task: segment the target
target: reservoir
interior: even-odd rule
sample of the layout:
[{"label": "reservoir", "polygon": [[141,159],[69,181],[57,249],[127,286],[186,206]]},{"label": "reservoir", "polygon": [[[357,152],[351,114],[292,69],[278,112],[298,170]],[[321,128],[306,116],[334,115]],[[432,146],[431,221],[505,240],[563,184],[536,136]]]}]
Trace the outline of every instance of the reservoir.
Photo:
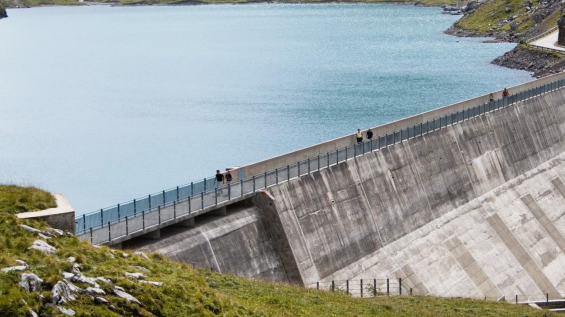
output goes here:
[{"label": "reservoir", "polygon": [[78,215],[210,176],[218,169],[247,164],[367,128],[530,80],[530,73],[492,66],[489,61],[514,48],[514,43],[483,43],[485,39],[452,37],[442,33],[459,17],[440,14],[440,9],[382,4],[331,4],[297,5],[235,5],[128,7],[56,7],[8,10],[9,18],[0,20],[0,159],[0,182],[39,186],[50,191],[63,193],[75,208]]}]

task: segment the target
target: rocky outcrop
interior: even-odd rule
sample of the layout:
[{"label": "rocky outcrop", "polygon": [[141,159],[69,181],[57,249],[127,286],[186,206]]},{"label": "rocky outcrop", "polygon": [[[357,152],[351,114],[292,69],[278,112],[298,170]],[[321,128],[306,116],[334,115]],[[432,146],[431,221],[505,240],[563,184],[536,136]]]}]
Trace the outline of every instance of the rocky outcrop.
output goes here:
[{"label": "rocky outcrop", "polygon": [[520,45],[511,51],[506,53],[502,56],[495,59],[492,63],[496,65],[533,72],[535,77],[540,77],[565,70],[565,58],[557,56],[553,53],[527,47]]},{"label": "rocky outcrop", "polygon": [[558,21],[558,27],[559,31],[558,36],[558,44],[560,45],[564,45],[565,47],[565,16],[562,16]]},{"label": "rocky outcrop", "polygon": [[2,5],[1,3],[0,5],[0,19],[5,18],[9,17],[8,16],[6,10]]}]

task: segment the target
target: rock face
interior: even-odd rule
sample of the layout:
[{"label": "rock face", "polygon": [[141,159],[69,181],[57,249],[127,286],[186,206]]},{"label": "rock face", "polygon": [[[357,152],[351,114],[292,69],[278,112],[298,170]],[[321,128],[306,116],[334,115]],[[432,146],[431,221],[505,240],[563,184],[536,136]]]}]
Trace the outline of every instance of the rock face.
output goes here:
[{"label": "rock face", "polygon": [[32,249],[37,250],[43,252],[47,254],[53,254],[57,253],[57,250],[56,249],[45,242],[41,240],[35,240],[32,245],[29,249]]},{"label": "rock face", "polygon": [[492,63],[496,65],[502,66],[515,69],[519,69],[533,72],[536,77],[548,75],[549,74],[558,72],[565,68],[565,60],[556,56],[552,53],[534,49],[525,48],[521,46],[517,46],[516,48],[500,57],[496,58]]},{"label": "rock face", "polygon": [[21,277],[19,284],[21,286],[30,292],[41,292],[42,288],[41,283],[42,285],[43,280],[41,279],[36,275],[32,273],[23,273]]},{"label": "rock face", "polygon": [[72,293],[72,291],[70,287],[65,283],[60,281],[58,281],[55,285],[52,290],[53,298],[53,304],[58,305],[60,305],[66,302],[74,301],[76,298]]},{"label": "rock face", "polygon": [[564,45],[565,47],[565,16],[562,16],[558,21],[558,26],[559,30],[558,37],[558,44],[560,45]]}]

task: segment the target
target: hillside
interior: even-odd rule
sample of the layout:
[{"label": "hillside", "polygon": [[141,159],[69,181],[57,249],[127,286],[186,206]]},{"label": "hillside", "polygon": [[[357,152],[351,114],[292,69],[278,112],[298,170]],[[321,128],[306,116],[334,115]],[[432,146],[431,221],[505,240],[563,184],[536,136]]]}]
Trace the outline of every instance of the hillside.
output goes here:
[{"label": "hillside", "polygon": [[73,313],[77,316],[318,316],[456,316],[558,316],[548,312],[511,304],[453,298],[413,297],[379,297],[371,299],[355,299],[341,292],[316,291],[295,286],[246,279],[193,268],[173,261],[155,253],[147,255],[137,252],[112,250],[106,247],[96,247],[69,234],[48,228],[45,223],[29,220],[21,220],[5,212],[0,212],[0,269],[0,316],[31,316],[31,309],[40,316],[53,316]]},{"label": "hillside", "polygon": [[0,185],[0,212],[3,212],[13,214],[24,212],[35,211],[56,207],[55,199],[51,193],[34,187],[22,187],[14,185]]}]

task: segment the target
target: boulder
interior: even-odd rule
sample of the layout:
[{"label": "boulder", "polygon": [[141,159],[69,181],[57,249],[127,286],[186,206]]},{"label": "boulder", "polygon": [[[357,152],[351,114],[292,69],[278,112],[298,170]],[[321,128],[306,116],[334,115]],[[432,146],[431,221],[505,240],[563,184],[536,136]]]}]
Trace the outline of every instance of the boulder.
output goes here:
[{"label": "boulder", "polygon": [[73,292],[69,286],[65,283],[61,281],[58,281],[54,286],[52,289],[52,303],[56,305],[60,305],[64,303],[64,302],[68,302],[76,300],[76,297],[72,294]]},{"label": "boulder", "polygon": [[102,277],[97,277],[93,279],[96,281],[98,281],[108,284],[112,283],[112,280]]},{"label": "boulder", "polygon": [[125,299],[129,302],[132,302],[141,305],[141,304],[136,298],[122,290],[120,290],[116,287],[113,291],[115,295]]},{"label": "boulder", "polygon": [[20,280],[19,285],[23,287],[25,289],[30,292],[41,292],[42,290],[42,286],[43,280],[41,279],[36,275],[32,273],[23,273]]},{"label": "boulder", "polygon": [[68,260],[68,262],[73,263],[77,260],[76,259],[75,257],[70,257],[66,260]]},{"label": "boulder", "polygon": [[137,251],[133,253],[133,255],[137,255],[149,260],[149,258],[145,253],[140,251]]},{"label": "boulder", "polygon": [[11,267],[3,268],[1,271],[5,273],[12,271],[24,271],[28,268],[25,266],[13,266],[15,267]]},{"label": "boulder", "polygon": [[29,267],[26,262],[25,262],[21,260],[16,260],[14,261],[22,266]]},{"label": "boulder", "polygon": [[57,253],[57,249],[56,249],[45,242],[41,240],[35,240],[32,245],[29,249],[32,249],[40,251],[47,254],[55,254]]},{"label": "boulder", "polygon": [[467,5],[468,10],[475,10],[482,4],[478,1],[470,1]]},{"label": "boulder", "polygon": [[106,295],[105,291],[99,288],[98,288],[89,287],[84,290],[84,293],[91,295]]},{"label": "boulder", "polygon": [[150,273],[150,271],[144,267],[140,266],[133,266],[134,269],[145,272]]},{"label": "boulder", "polygon": [[510,25],[511,32],[512,31],[516,31],[518,28],[520,24],[516,21],[513,21]]},{"label": "boulder", "polygon": [[57,307],[61,313],[62,313],[69,316],[73,316],[75,315],[75,311],[74,310],[65,308],[61,306],[57,306]]},{"label": "boulder", "polygon": [[162,282],[148,281],[144,281],[142,280],[138,282],[142,283],[149,284],[156,286],[161,287],[163,283]]},{"label": "boulder", "polygon": [[108,300],[105,299],[101,297],[95,297],[94,302],[97,304],[103,304],[107,305],[109,304]]},{"label": "boulder", "polygon": [[33,228],[23,224],[20,224],[20,228],[21,227],[26,231],[32,233],[40,233],[41,231],[37,229]]},{"label": "boulder", "polygon": [[526,8],[531,8],[533,4],[531,0],[527,0],[521,5]]},{"label": "boulder", "polygon": [[140,273],[133,273],[125,272],[125,275],[129,278],[140,280],[142,279],[146,279],[146,276],[144,274]]}]

